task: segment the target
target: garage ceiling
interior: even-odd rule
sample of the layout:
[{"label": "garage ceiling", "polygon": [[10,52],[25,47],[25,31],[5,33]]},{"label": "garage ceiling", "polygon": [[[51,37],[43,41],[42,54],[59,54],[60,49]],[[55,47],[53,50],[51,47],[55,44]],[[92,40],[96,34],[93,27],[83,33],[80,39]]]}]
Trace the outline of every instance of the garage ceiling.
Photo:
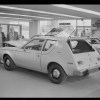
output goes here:
[{"label": "garage ceiling", "polygon": [[[99,13],[98,15],[96,14],[84,12],[75,10],[76,9],[68,9],[71,7],[67,8],[64,8],[53,5],[38,5],[34,4],[36,5],[0,5],[0,16],[3,17],[7,17],[22,18],[26,18],[30,20],[50,20],[65,19],[63,20],[70,19],[82,19],[86,18],[84,19],[96,18],[100,18],[100,17]],[[88,10],[96,11],[96,12],[100,13],[100,5],[71,5],[69,6],[81,8]],[[64,6],[66,6],[65,4]]]}]

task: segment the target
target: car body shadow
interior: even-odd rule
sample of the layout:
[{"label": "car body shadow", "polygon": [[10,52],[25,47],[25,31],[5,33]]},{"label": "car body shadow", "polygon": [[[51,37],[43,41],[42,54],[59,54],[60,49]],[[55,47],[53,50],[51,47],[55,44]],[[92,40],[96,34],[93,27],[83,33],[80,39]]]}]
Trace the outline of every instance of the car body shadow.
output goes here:
[{"label": "car body shadow", "polygon": [[[100,80],[94,77],[96,75],[94,74],[95,75],[83,76],[85,77],[81,76],[72,76],[68,77],[66,81],[63,83],[60,84],[65,87],[65,86],[69,86],[69,87],[78,89],[83,88],[84,88],[96,85],[96,84],[100,84]],[[49,79],[48,74],[43,73],[36,71],[24,68],[20,67],[18,67],[13,71],[11,72],[19,74],[22,75],[24,75],[26,77],[30,77],[31,79],[35,79],[41,81],[41,82],[45,82],[49,83],[47,82],[51,83]],[[3,70],[5,70],[3,66],[3,64],[1,68]]]}]

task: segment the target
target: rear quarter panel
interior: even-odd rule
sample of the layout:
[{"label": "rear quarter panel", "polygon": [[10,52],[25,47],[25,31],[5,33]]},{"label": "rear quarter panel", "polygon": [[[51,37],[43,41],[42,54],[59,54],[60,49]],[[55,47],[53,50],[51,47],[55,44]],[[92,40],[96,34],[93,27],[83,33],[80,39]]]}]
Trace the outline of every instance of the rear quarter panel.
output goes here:
[{"label": "rear quarter panel", "polygon": [[64,70],[65,70],[66,74],[70,75],[71,77],[73,75],[73,71],[77,70],[75,66],[76,66],[73,58],[73,55],[69,47],[69,46],[66,41],[60,41],[58,46],[57,44],[53,49],[54,50],[52,50],[48,53],[46,53],[41,56],[41,60],[42,72],[48,73],[47,72],[47,67],[49,63],[54,62],[55,62],[61,65]]}]

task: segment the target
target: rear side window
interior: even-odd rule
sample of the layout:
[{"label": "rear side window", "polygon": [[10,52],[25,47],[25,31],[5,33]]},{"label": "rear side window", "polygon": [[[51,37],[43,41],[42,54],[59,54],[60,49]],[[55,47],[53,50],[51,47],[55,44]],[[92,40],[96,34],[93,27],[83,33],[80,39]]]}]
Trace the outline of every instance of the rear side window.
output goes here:
[{"label": "rear side window", "polygon": [[82,53],[95,51],[86,41],[82,40],[68,40],[68,43],[71,49],[74,54],[78,53]]}]

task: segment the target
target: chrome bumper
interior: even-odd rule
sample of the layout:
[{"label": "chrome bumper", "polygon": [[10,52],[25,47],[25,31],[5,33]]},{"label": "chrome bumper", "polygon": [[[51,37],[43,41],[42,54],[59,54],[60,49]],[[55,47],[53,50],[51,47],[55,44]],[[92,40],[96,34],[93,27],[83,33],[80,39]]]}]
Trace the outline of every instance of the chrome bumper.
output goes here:
[{"label": "chrome bumper", "polygon": [[75,71],[73,75],[76,76],[83,76],[87,74],[90,74],[96,72],[100,70],[100,66],[98,67],[93,68],[89,69],[85,69],[84,71]]}]

